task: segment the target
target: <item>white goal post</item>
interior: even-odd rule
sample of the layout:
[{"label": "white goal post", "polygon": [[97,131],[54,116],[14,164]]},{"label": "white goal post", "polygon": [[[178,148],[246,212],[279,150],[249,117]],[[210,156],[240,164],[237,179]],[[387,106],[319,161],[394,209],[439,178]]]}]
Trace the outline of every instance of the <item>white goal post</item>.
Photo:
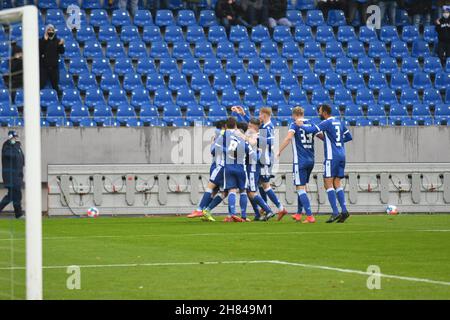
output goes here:
[{"label": "white goal post", "polygon": [[41,162],[40,104],[39,52],[38,8],[32,5],[0,11],[0,24],[22,23],[23,73],[24,111],[25,168],[25,175],[26,233],[26,299],[31,300],[39,300],[43,299],[42,270],[42,235]]}]

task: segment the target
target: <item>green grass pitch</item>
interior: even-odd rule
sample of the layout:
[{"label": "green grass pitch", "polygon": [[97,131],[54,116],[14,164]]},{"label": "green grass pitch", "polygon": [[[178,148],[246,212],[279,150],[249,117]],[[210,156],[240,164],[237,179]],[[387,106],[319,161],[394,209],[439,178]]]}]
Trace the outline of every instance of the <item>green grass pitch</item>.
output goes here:
[{"label": "green grass pitch", "polygon": [[[450,299],[450,215],[372,215],[368,216],[353,216],[344,224],[324,224],[326,216],[320,216],[315,225],[302,225],[285,216],[283,222],[222,223],[207,223],[182,217],[118,218],[102,217],[97,219],[57,218],[43,219],[44,267],[44,299]],[[0,299],[23,299],[25,295],[24,282],[24,221],[1,219],[0,224]],[[367,285],[368,275],[364,274],[369,265],[378,265],[382,274],[380,289],[368,290]],[[69,290],[66,283],[69,276],[66,267],[72,265],[81,266],[81,290]]]}]

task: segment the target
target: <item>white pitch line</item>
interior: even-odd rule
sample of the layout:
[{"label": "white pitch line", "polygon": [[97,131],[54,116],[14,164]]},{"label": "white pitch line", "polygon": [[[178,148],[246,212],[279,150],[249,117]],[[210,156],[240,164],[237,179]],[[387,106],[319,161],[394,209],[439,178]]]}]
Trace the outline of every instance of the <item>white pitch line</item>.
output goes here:
[{"label": "white pitch line", "polygon": [[[63,236],[47,237],[43,237],[43,240],[51,240],[90,239],[113,238],[125,238],[148,237],[184,237],[221,236],[239,236],[246,235],[244,236],[259,235],[292,235],[296,234],[300,235],[317,234],[337,234],[378,233],[393,233],[414,232],[423,231],[421,230],[409,230],[377,230],[333,231],[316,231],[304,232],[300,231],[284,232],[268,232],[232,233],[206,233],[184,234],[152,234],[130,235],[115,235],[81,236]],[[0,238],[0,241],[24,241],[26,238]]]},{"label": "white pitch line", "polygon": [[[156,263],[117,264],[76,265],[81,268],[119,268],[142,267],[169,266],[198,265],[196,266],[207,265],[234,264],[270,264],[294,266],[310,269],[317,269],[331,271],[369,276],[373,275],[373,273],[369,273],[364,271],[340,268],[318,265],[300,263],[274,260],[259,260],[241,261],[216,261],[194,262],[178,262]],[[450,282],[440,281],[430,279],[410,277],[379,273],[380,278],[381,277],[407,281],[414,282],[419,282],[439,285],[450,286]],[[70,266],[44,266],[43,269],[65,269]],[[7,268],[0,268],[0,270],[24,270],[26,267],[9,267]]]},{"label": "white pitch line", "polygon": [[418,231],[425,232],[450,232],[450,230],[446,229],[441,230],[435,229],[437,230],[428,229],[430,230],[420,230]]}]

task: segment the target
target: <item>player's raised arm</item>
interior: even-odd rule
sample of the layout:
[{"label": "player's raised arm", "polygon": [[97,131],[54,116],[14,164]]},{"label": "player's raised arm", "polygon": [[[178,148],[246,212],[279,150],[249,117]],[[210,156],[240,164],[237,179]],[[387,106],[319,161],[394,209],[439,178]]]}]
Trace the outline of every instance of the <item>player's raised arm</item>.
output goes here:
[{"label": "player's raised arm", "polygon": [[249,116],[245,111],[242,106],[231,106],[232,116],[236,117],[239,123],[240,122],[244,122],[248,123],[250,121],[250,117]]}]

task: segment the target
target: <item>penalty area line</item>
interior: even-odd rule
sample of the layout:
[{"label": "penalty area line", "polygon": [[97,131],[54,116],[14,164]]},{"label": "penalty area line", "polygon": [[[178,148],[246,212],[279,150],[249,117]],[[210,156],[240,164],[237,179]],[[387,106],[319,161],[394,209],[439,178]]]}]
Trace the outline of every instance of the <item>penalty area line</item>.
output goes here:
[{"label": "penalty area line", "polygon": [[[92,268],[122,268],[145,267],[176,266],[193,266],[210,265],[233,264],[263,264],[284,265],[309,269],[315,269],[338,272],[341,273],[355,274],[365,276],[369,276],[378,275],[383,278],[387,278],[412,282],[418,282],[437,285],[450,286],[450,282],[421,278],[411,277],[379,273],[381,274],[372,274],[374,273],[359,270],[340,268],[327,266],[308,264],[276,260],[238,260],[236,261],[216,261],[194,262],[179,262],[145,263],[123,264],[99,264],[89,265],[45,266],[42,269],[66,269],[72,266],[76,266],[81,269]],[[0,268],[0,270],[25,270],[25,267],[7,267],[5,268]]]}]

